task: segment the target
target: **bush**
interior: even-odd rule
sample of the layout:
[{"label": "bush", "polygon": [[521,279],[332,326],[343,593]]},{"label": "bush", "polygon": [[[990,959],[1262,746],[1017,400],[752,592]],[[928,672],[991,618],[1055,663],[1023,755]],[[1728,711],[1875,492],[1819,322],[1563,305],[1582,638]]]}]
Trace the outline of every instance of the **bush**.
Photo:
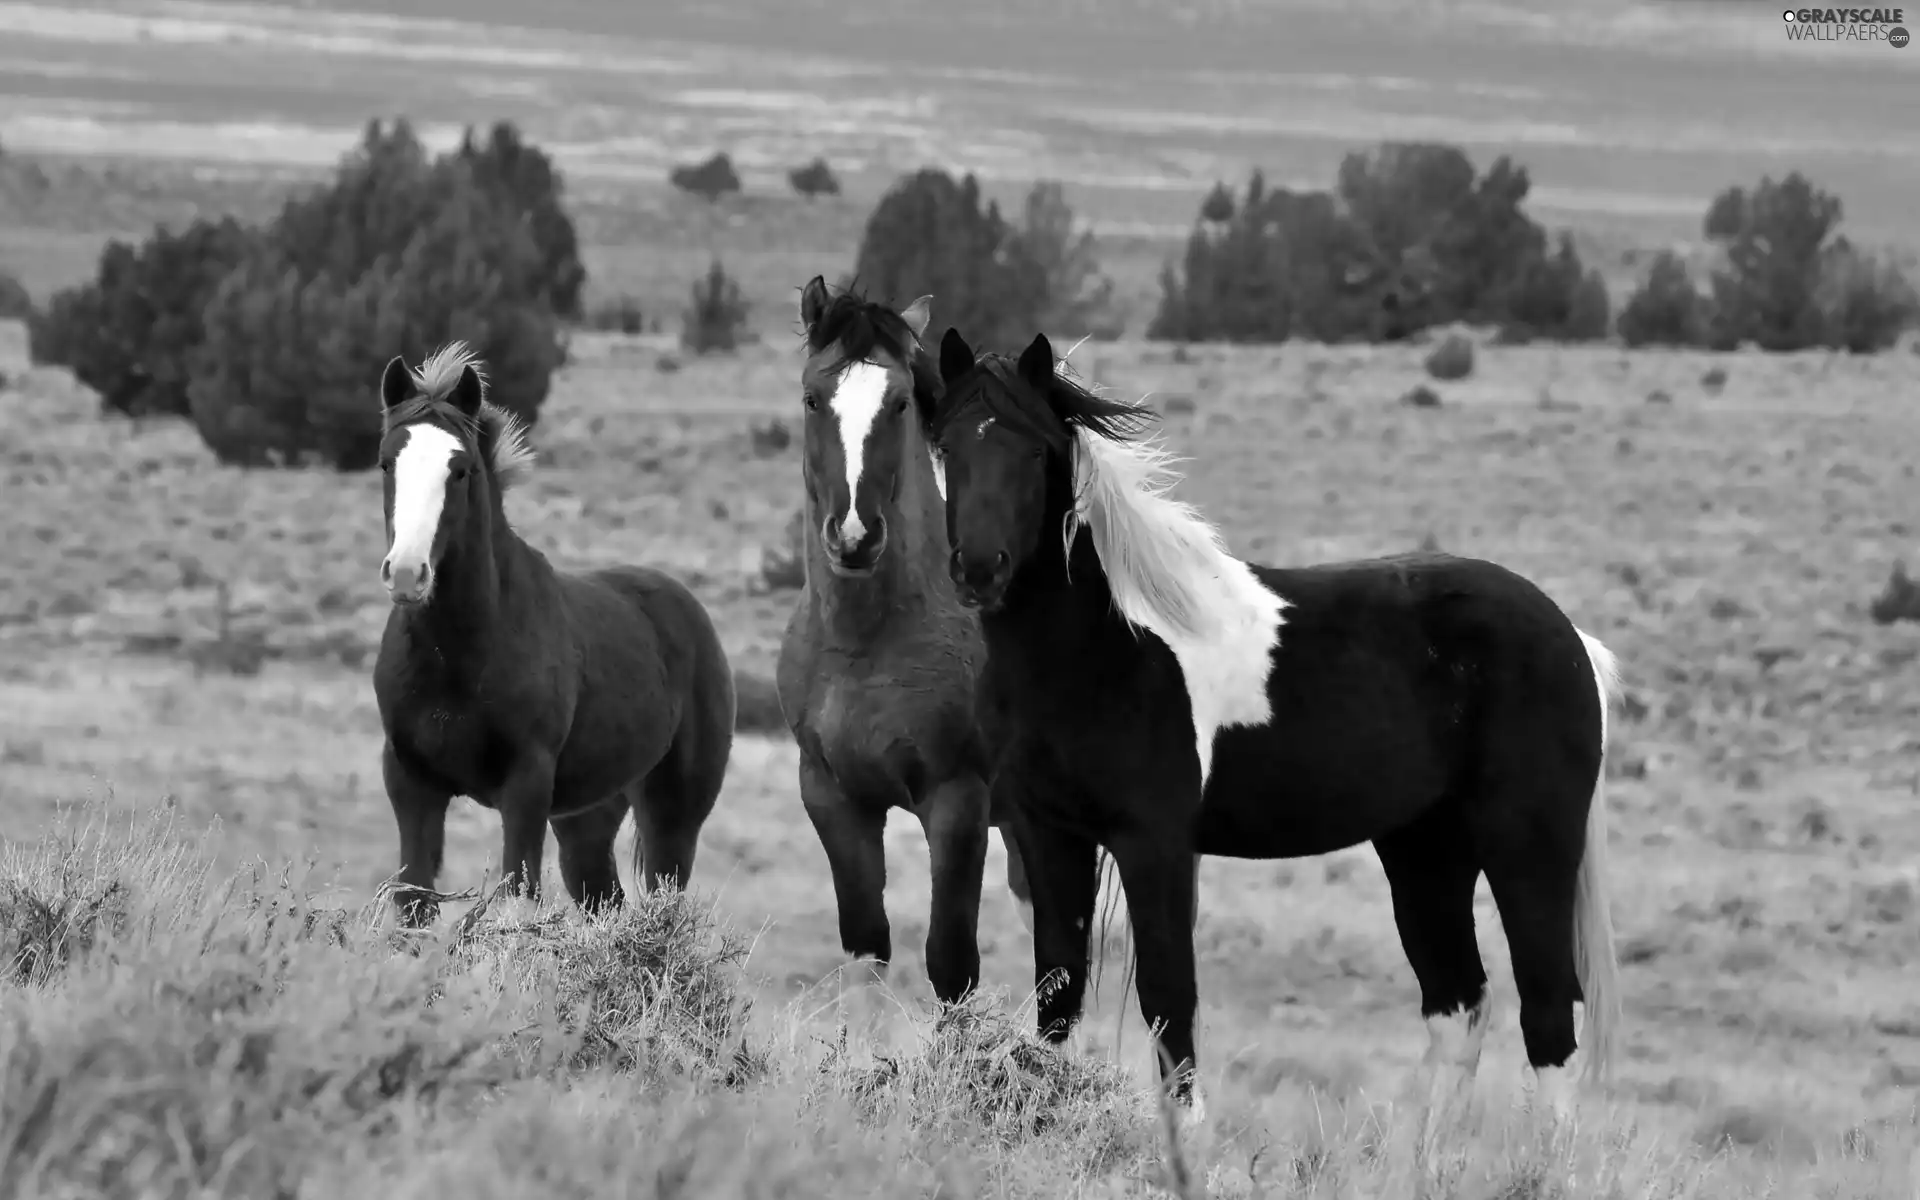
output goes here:
[{"label": "bush", "polygon": [[223,278],[254,249],[258,236],[229,217],[219,221],[197,220],[179,235],[161,226],[138,248],[114,239],[102,251],[94,281],[56,292],[44,311],[29,317],[29,350],[34,362],[70,368],[78,380],[98,393],[106,410],[132,416],[188,414],[193,359],[204,339],[203,309]]},{"label": "bush", "polygon": [[1327,341],[1399,339],[1430,325],[1462,321],[1501,323],[1521,336],[1592,337],[1605,325],[1604,286],[1571,255],[1549,252],[1546,234],[1521,208],[1531,184],[1526,171],[1503,157],[1478,178],[1469,157],[1457,147],[1425,143],[1386,143],[1370,153],[1346,156],[1332,192],[1269,191],[1257,171],[1238,205],[1219,185],[1204,199],[1180,271],[1163,271],[1161,306],[1147,332],[1152,339],[1274,341],[1297,335]]},{"label": "bush", "polygon": [[1900,269],[1889,258],[1870,256],[1842,243],[1826,256],[1815,299],[1824,324],[1823,343],[1857,353],[1878,353],[1895,345],[1903,331],[1920,316],[1920,297]]},{"label": "bush", "polygon": [[960,328],[977,347],[1013,352],[1030,340],[1050,307],[1046,270],[1034,259],[1017,230],[1003,218],[996,203],[982,201],[977,180],[970,174],[960,180],[930,167],[896,181],[869,216],[857,257],[855,275],[875,299],[902,308],[921,295],[933,294],[941,324]]},{"label": "bush", "polygon": [[446,340],[465,339],[488,363],[491,399],[533,425],[564,354],[552,301],[555,265],[542,251],[522,198],[458,153],[430,162],[405,121],[384,129],[376,121],[330,187],[290,202],[240,266],[223,279],[205,309],[206,344],[194,357],[191,412],[204,439],[223,461],[252,465],[299,462],[314,456],[343,470],[369,469],[376,463],[381,417],[368,392],[387,359],[399,352],[415,362]]},{"label": "bush", "polygon": [[839,181],[824,158],[817,158],[805,166],[791,170],[788,174],[789,183],[796,192],[810,199],[819,196],[838,196],[841,191]]},{"label": "bush", "polygon": [[544,266],[542,273],[546,298],[555,315],[566,321],[581,317],[581,293],[587,274],[580,258],[577,231],[563,204],[564,183],[547,153],[523,141],[511,122],[496,122],[484,144],[476,143],[472,127],[467,128],[457,157],[481,189],[504,199],[523,219]]},{"label": "bush", "polygon": [[32,298],[24,284],[15,276],[4,270],[0,270],[0,319],[26,320],[32,317],[35,310]]},{"label": "bush", "polygon": [[1705,301],[1695,285],[1682,258],[1670,250],[1656,256],[1641,284],[1628,298],[1617,319],[1617,331],[1627,346],[1635,348],[1650,345],[1684,347],[1700,345],[1705,327]]},{"label": "bush", "polygon": [[1569,234],[1563,232],[1553,253],[1531,255],[1508,286],[1498,306],[1503,314],[1501,329],[1503,340],[1514,342],[1541,338],[1567,342],[1593,341],[1607,338],[1612,323],[1610,299],[1601,273],[1585,268]]},{"label": "bush", "polygon": [[1449,334],[1426,357],[1424,366],[1429,376],[1442,381],[1454,381],[1467,378],[1473,371],[1475,355],[1474,346],[1471,340],[1458,334]]},{"label": "bush", "polygon": [[669,177],[671,184],[678,189],[701,197],[711,203],[717,201],[724,194],[740,192],[742,185],[728,155],[719,151],[703,162],[690,166],[683,165],[672,168]]},{"label": "bush", "polygon": [[1091,230],[1076,227],[1075,213],[1065,200],[1063,187],[1057,182],[1039,181],[1029,190],[1019,234],[1020,248],[1043,278],[1046,302],[1039,319],[1041,328],[1053,335],[1075,341],[1083,336],[1118,337],[1120,321],[1113,308],[1113,282],[1100,269],[1095,238]]},{"label": "bush", "polygon": [[684,312],[681,345],[695,354],[730,353],[736,349],[745,325],[747,308],[736,282],[728,276],[720,260],[715,258],[705,276],[693,285],[690,305]]},{"label": "bush", "polygon": [[637,299],[630,295],[623,294],[596,305],[589,313],[586,322],[589,327],[604,332],[618,332],[629,335],[637,335],[645,332],[644,313]]},{"label": "bush", "polygon": [[1711,336],[1715,344],[1729,347],[1750,340],[1766,350],[1787,351],[1823,344],[1826,323],[1815,301],[1830,240],[1842,217],[1842,203],[1794,171],[1779,183],[1767,178],[1737,202],[1724,194],[1710,206],[1708,227],[1724,245],[1727,266],[1713,274],[1714,320]]}]

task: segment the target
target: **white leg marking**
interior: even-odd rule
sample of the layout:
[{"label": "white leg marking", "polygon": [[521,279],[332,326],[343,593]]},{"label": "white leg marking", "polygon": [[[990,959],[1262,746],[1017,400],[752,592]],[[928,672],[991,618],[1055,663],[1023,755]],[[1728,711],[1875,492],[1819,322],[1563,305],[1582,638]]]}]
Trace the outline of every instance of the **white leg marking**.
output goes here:
[{"label": "white leg marking", "polygon": [[1573,1116],[1573,1081],[1569,1070],[1565,1066],[1540,1068],[1535,1073],[1535,1101],[1540,1110],[1551,1119],[1555,1126],[1565,1126]]},{"label": "white leg marking", "polygon": [[1422,1155],[1431,1156],[1441,1132],[1449,1125],[1455,1109],[1476,1072],[1489,1019],[1489,995],[1484,994],[1476,1007],[1428,1017],[1429,1046],[1423,1061],[1423,1070],[1427,1076],[1427,1092],[1423,1107],[1420,1137]]},{"label": "white leg marking", "polygon": [[842,1015],[850,1031],[878,1046],[884,1047],[887,1041],[885,1034],[887,1007],[885,991],[891,965],[863,955],[852,960],[842,969],[840,996]]},{"label": "white leg marking", "polygon": [[843,540],[856,545],[867,531],[858,513],[857,492],[863,471],[866,443],[886,397],[889,380],[887,369],[875,363],[862,361],[851,364],[841,375],[831,406],[837,418],[842,443],[848,489],[848,511],[842,524]]},{"label": "white leg marking", "polygon": [[408,427],[407,438],[396,457],[394,468],[393,542],[386,560],[394,568],[408,568],[423,576],[431,560],[432,547],[442,516],[452,457],[463,448],[458,438],[437,426],[421,424]]}]

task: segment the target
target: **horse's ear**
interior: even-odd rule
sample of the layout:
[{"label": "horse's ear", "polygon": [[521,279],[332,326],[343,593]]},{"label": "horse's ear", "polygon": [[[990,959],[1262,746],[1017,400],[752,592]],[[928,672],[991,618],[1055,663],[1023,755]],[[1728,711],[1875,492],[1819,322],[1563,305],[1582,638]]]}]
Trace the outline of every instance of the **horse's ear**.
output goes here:
[{"label": "horse's ear", "polygon": [[800,302],[800,315],[804,327],[810,334],[824,313],[829,301],[829,295],[826,283],[821,275],[816,275],[803,286]]},{"label": "horse's ear", "polygon": [[460,377],[451,394],[450,399],[457,409],[470,418],[477,418],[484,395],[484,388],[478,373],[470,363],[463,368]]},{"label": "horse's ear", "polygon": [[974,353],[957,328],[950,326],[942,339],[939,363],[941,376],[944,383],[951,383],[973,367],[975,359]]},{"label": "horse's ear", "polygon": [[917,340],[924,338],[925,331],[929,323],[932,295],[921,295],[900,314]]},{"label": "horse's ear", "polygon": [[1037,333],[1033,340],[1020,356],[1017,363],[1017,370],[1021,377],[1037,389],[1045,389],[1051,382],[1055,373],[1055,360],[1050,342],[1043,333]]},{"label": "horse's ear", "polygon": [[380,390],[383,409],[391,409],[406,399],[411,392],[413,385],[411,375],[405,364],[402,356],[396,355],[385,367],[380,384]]}]

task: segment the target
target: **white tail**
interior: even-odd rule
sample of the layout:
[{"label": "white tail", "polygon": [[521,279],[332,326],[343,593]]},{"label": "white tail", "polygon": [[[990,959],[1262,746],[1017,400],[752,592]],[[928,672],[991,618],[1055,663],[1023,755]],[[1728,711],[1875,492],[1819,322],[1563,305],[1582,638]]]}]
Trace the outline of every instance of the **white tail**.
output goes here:
[{"label": "white tail", "polygon": [[1584,999],[1584,1026],[1581,1045],[1585,1052],[1584,1076],[1590,1083],[1604,1081],[1611,1069],[1622,1010],[1611,914],[1607,864],[1606,756],[1609,744],[1609,712],[1620,691],[1618,664],[1612,652],[1598,640],[1583,631],[1579,632],[1592,666],[1600,698],[1602,759],[1586,823],[1585,849],[1577,874],[1573,916],[1575,969]]}]

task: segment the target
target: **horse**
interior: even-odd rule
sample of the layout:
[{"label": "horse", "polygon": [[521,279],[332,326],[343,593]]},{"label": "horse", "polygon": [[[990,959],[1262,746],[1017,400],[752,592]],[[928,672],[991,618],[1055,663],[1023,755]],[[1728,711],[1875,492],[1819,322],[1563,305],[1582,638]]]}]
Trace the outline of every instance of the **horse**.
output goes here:
[{"label": "horse", "polygon": [[[923,344],[931,296],[898,311],[846,289],[831,292],[819,275],[804,285],[799,305],[807,354],[802,369],[805,590],[784,633],[776,675],[779,703],[799,750],[798,785],[803,806],[827,856],[836,900],[841,946],[868,985],[884,984],[893,953],[885,904],[884,827],[890,810],[905,809],[921,822],[931,855],[932,896],[925,947],[927,975],[938,1000],[952,1004],[979,984],[977,926],[991,813],[986,756],[973,719],[973,695],[982,649],[977,619],[960,604],[947,578],[942,487],[927,435],[940,382]],[[1026,880],[1010,838],[1007,880],[1029,926]]]},{"label": "horse", "polygon": [[1456,1092],[1476,1071],[1490,1004],[1476,940],[1472,896],[1484,872],[1510,942],[1525,1049],[1541,1099],[1562,1119],[1570,1105],[1575,1001],[1583,1002],[1587,1078],[1600,1078],[1612,1056],[1620,1005],[1608,894],[1603,762],[1618,673],[1612,651],[1577,627],[1534,583],[1495,563],[1434,552],[1287,568],[1242,563],[1197,510],[1167,494],[1178,478],[1167,452],[1147,436],[1152,409],[1096,394],[1072,378],[1041,334],[1018,357],[976,354],[957,331],[946,334],[938,358],[945,390],[934,428],[945,477],[951,577],[963,603],[978,610],[988,653],[978,690],[979,721],[994,753],[994,803],[1012,810],[1033,898],[1036,978],[1061,980],[1040,1005],[1041,1034],[1057,1044],[1081,1013],[1099,846],[1112,856],[1130,909],[1139,1009],[1164,1050],[1160,1077],[1182,1103],[1194,1104],[1196,855],[1267,859],[1315,856],[1371,841],[1386,872],[1399,939],[1419,984],[1435,1096],[1451,1071]]},{"label": "horse", "polygon": [[382,374],[383,433],[380,452],[388,549],[379,569],[391,606],[372,676],[383,729],[382,776],[398,827],[400,865],[394,899],[404,924],[417,927],[434,919],[447,809],[453,795],[466,795],[501,815],[503,884],[538,903],[546,826],[553,828],[564,886],[583,911],[604,911],[624,903],[613,846],[628,807],[637,825],[634,870],[646,890],[690,880],[701,826],[714,808],[730,759],[736,707],[732,673],[711,617],[684,584],[655,569],[629,565],[578,573],[559,571],[512,529],[503,510],[504,493],[530,473],[534,456],[521,421],[488,400],[485,365],[457,340],[438,349],[413,370],[396,355]]}]

